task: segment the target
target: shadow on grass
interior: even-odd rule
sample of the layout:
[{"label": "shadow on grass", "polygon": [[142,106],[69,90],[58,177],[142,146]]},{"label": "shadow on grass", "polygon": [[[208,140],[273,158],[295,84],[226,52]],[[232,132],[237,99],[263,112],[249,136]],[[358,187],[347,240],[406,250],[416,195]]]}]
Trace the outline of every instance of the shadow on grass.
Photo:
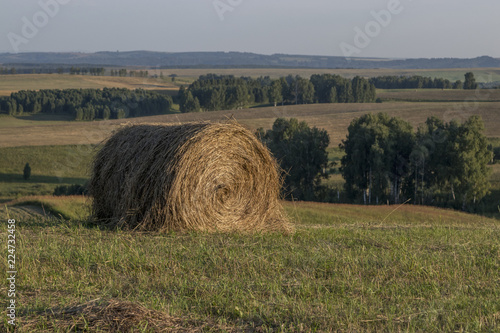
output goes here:
[{"label": "shadow on grass", "polygon": [[78,184],[82,185],[89,180],[85,178],[69,177],[46,176],[42,175],[32,175],[29,180],[24,180],[23,175],[19,174],[10,174],[0,173],[0,182],[9,183],[15,183],[38,184],[42,183],[51,184]]}]

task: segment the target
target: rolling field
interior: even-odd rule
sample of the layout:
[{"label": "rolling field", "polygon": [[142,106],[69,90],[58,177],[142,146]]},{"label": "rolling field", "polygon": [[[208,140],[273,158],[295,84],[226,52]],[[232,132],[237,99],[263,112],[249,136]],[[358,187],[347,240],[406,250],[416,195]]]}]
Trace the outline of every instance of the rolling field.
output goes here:
[{"label": "rolling field", "polygon": [[[16,332],[153,332],[168,331],[191,332],[397,332],[500,332],[500,220],[448,210],[411,205],[393,206],[365,206],[300,202],[284,202],[285,209],[297,230],[293,235],[178,233],[133,232],[98,228],[89,218],[89,199],[81,196],[51,197],[56,186],[85,183],[96,146],[124,125],[146,123],[183,123],[193,121],[227,121],[231,116],[250,128],[269,128],[277,117],[295,117],[328,131],[332,140],[328,152],[331,161],[338,161],[342,154],[337,145],[344,138],[351,120],[369,112],[383,112],[406,119],[415,127],[432,114],[448,121],[454,118],[462,120],[473,114],[481,115],[485,122],[486,134],[495,146],[500,142],[500,104],[497,92],[487,102],[467,103],[463,92],[395,91],[384,91],[386,98],[400,101],[377,104],[317,104],[169,115],[106,121],[76,122],[64,117],[39,115],[18,117],[0,116],[0,220],[16,219],[16,297],[19,326]],[[500,164],[494,164],[491,179],[495,191],[500,192]],[[21,175],[26,161],[32,166],[32,178],[26,182]],[[343,181],[338,173],[329,178],[330,184],[340,186]],[[5,315],[0,323],[0,332],[9,331]],[[415,97],[435,102],[402,102]],[[5,222],[0,238],[7,241],[7,228]],[[6,283],[0,285],[0,293],[6,296],[8,289]],[[87,84],[119,84],[97,80]],[[7,272],[5,259],[0,267]],[[169,83],[164,87],[150,87],[168,90]]]},{"label": "rolling field", "polygon": [[218,111],[197,113],[175,114],[116,120],[87,122],[80,122],[62,121],[56,125],[42,121],[31,120],[28,116],[26,124],[23,117],[16,119],[6,116],[0,117],[0,147],[27,146],[31,145],[86,144],[97,144],[104,140],[116,129],[127,124],[156,123],[167,123],[176,124],[195,121],[204,121],[221,122],[233,117],[239,122],[254,130],[260,127],[270,129],[276,117],[294,117],[305,121],[311,126],[327,129],[331,139],[331,146],[337,146],[346,136],[348,126],[353,119],[367,113],[385,112],[392,116],[400,117],[411,123],[414,128],[423,123],[429,116],[436,116],[447,121],[454,119],[462,121],[473,115],[480,115],[485,123],[486,130],[485,134],[489,137],[500,137],[500,102],[474,103],[437,102],[431,103],[401,102],[397,103],[332,104],[295,105],[237,110]]},{"label": "rolling field", "polygon": [[59,89],[71,89],[88,88],[101,89],[107,87],[111,87],[133,89],[140,89],[155,90],[167,93],[171,91],[177,91],[178,87],[168,81],[150,78],[121,77],[101,76],[89,76],[62,74],[20,74],[16,75],[2,75],[0,78],[0,96],[7,96],[14,92],[21,90]]},{"label": "rolling field", "polygon": [[[19,211],[24,206],[0,207],[0,218],[17,218],[16,236],[19,258],[17,262],[17,295],[19,322],[18,332],[121,331],[158,332],[162,330],[221,332],[268,332],[395,331],[416,332],[459,331],[491,332],[500,330],[500,225],[498,221],[452,211],[424,207],[404,206],[396,210],[390,206],[369,207],[306,203],[284,205],[297,230],[293,236],[189,233],[140,233],[99,229],[86,224],[85,219],[65,221]],[[72,202],[84,206],[84,200],[74,197],[61,204],[62,210]],[[0,231],[0,238],[6,239],[6,231]],[[42,196],[37,202],[49,204]],[[7,293],[4,283],[0,292]],[[2,328],[8,328],[4,320]]]}]

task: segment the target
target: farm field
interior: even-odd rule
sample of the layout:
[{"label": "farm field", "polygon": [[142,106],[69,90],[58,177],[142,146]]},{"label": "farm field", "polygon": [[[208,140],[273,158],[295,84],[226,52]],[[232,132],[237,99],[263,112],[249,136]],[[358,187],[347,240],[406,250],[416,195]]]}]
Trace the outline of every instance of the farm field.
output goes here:
[{"label": "farm field", "polygon": [[[84,218],[67,221],[43,216],[25,205],[54,205],[54,199],[39,197],[28,201],[18,200],[20,206],[0,207],[0,218],[17,218],[16,237],[19,251],[17,293],[20,328],[16,332],[92,331],[113,329],[120,331],[156,332],[162,329],[185,329],[215,332],[257,331],[262,332],[357,331],[459,331],[491,332],[500,330],[500,224],[497,220],[446,210],[406,205],[396,209],[392,206],[364,207],[360,206],[306,203],[285,203],[285,207],[297,230],[293,236],[189,233],[145,233],[105,230],[89,225]],[[60,211],[76,211],[75,205],[86,206],[85,199],[73,197],[60,202]],[[0,237],[6,239],[6,231],[0,231]],[[0,292],[6,293],[6,286],[2,285]]]},{"label": "farm field", "polygon": [[217,68],[215,69],[147,69],[149,73],[158,75],[162,72],[165,76],[175,74],[180,78],[194,78],[211,73],[216,73],[220,75],[248,76],[250,77],[269,76],[272,78],[277,78],[289,75],[299,75],[303,77],[309,77],[314,74],[337,74],[345,77],[352,78],[356,76],[367,77],[386,76],[409,76],[418,75],[426,77],[439,78],[447,79],[451,81],[464,80],[464,74],[469,71],[473,71],[478,82],[485,82],[500,81],[500,69],[496,68],[473,68],[467,69],[463,68],[451,69],[386,69],[345,69],[281,68],[237,68],[227,69]]},{"label": "farm field", "polygon": [[133,89],[141,89],[154,90],[166,93],[176,92],[179,88],[168,81],[158,79],[148,78],[122,77],[78,75],[60,74],[19,74],[17,75],[4,75],[0,76],[0,96],[7,96],[14,92],[21,90],[59,89],[71,89],[88,88],[101,89],[107,87],[111,87]]},{"label": "farm field", "polygon": [[500,89],[478,90],[461,90],[449,89],[445,90],[435,89],[377,89],[377,97],[381,98],[384,101],[397,101],[420,102],[435,102],[439,101],[446,102],[460,102],[464,103],[469,102],[469,103],[476,102],[496,102],[500,101]]},{"label": "farm field", "polygon": [[[494,147],[500,144],[500,94],[495,90],[481,103],[469,103],[476,99],[475,92],[412,90],[408,91],[379,91],[385,103],[300,105],[167,115],[106,121],[76,122],[63,116],[40,115],[16,117],[0,115],[0,219],[16,218],[17,274],[17,301],[20,326],[17,332],[120,331],[156,332],[163,330],[220,332],[326,332],[331,331],[500,332],[500,220],[451,210],[409,205],[395,206],[365,206],[300,202],[282,202],[296,229],[295,234],[287,236],[275,234],[263,235],[188,233],[159,233],[118,231],[98,228],[89,221],[89,199],[81,196],[55,197],[51,195],[58,186],[86,183],[96,147],[114,131],[128,124],[159,123],[177,124],[194,121],[226,121],[232,117],[251,129],[269,128],[277,117],[294,117],[327,130],[332,138],[328,152],[331,161],[338,161],[343,154],[337,146],[345,137],[350,120],[366,113],[384,112],[408,120],[415,128],[433,114],[449,122],[452,118],[463,120],[474,113],[482,116],[487,135]],[[114,79],[110,77],[78,77],[74,84],[115,85],[129,83],[132,90],[141,78],[115,78],[117,82],[85,81],[81,78]],[[500,164],[491,165],[492,204],[500,198]],[[25,162],[31,163],[32,175],[28,182],[21,177]],[[338,173],[331,176],[327,183],[340,187],[344,181]],[[57,84],[62,88],[69,74],[60,83],[48,76],[44,85]],[[165,86],[148,88],[166,91],[177,88],[168,81]],[[5,319],[0,324],[0,332],[8,329]],[[8,239],[5,227],[0,233],[1,239]],[[7,294],[7,285],[2,284],[0,293]]]},{"label": "farm field", "polygon": [[[500,102],[474,103],[437,102],[431,103],[403,102],[393,103],[333,104],[294,105],[237,110],[217,111],[197,113],[174,114],[117,120],[85,122],[62,121],[57,124],[20,117],[16,119],[6,116],[0,117],[0,147],[26,146],[31,145],[86,144],[96,144],[107,138],[113,130],[127,124],[156,123],[167,123],[176,124],[195,121],[204,121],[221,122],[233,117],[239,122],[254,130],[260,127],[269,129],[276,118],[281,117],[289,118],[294,117],[305,121],[311,126],[327,129],[331,139],[331,146],[337,146],[346,136],[348,126],[353,119],[367,113],[385,112],[392,116],[400,117],[410,122],[414,128],[423,123],[429,116],[436,116],[447,121],[454,119],[463,120],[472,115],[480,115],[485,123],[485,134],[489,137],[500,137]],[[22,130],[23,136],[19,135]]]}]

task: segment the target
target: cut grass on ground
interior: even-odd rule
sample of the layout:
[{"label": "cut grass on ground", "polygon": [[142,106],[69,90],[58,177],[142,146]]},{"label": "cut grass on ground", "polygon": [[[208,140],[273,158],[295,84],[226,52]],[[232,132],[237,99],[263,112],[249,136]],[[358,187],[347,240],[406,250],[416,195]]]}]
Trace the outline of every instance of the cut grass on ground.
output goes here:
[{"label": "cut grass on ground", "polygon": [[[18,220],[16,233],[18,260],[17,300],[20,325],[17,332],[66,331],[74,325],[84,331],[107,330],[114,324],[106,320],[110,310],[116,325],[130,323],[139,331],[154,332],[160,317],[173,326],[210,331],[308,332],[313,331],[466,331],[491,332],[500,330],[500,226],[498,221],[456,212],[422,207],[404,206],[390,214],[396,207],[369,207],[304,203],[285,205],[298,227],[294,236],[187,233],[159,234],[101,230],[87,227],[77,221],[69,222],[42,219]],[[6,231],[0,235],[6,239]]]}]

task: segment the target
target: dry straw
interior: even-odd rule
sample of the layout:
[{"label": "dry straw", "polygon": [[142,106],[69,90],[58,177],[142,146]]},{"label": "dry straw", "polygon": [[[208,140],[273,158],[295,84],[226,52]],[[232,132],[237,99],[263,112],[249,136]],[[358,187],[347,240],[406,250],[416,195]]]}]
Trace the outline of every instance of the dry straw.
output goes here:
[{"label": "dry straw", "polygon": [[273,231],[288,233],[292,230],[279,202],[281,183],[278,166],[269,152],[252,133],[240,125],[233,122],[225,124],[196,123],[173,126],[155,125],[140,125],[124,128],[111,137],[96,156],[89,188],[90,193],[93,197],[93,215],[96,220],[109,226],[129,229],[159,231],[181,231],[185,230],[254,232]]}]

